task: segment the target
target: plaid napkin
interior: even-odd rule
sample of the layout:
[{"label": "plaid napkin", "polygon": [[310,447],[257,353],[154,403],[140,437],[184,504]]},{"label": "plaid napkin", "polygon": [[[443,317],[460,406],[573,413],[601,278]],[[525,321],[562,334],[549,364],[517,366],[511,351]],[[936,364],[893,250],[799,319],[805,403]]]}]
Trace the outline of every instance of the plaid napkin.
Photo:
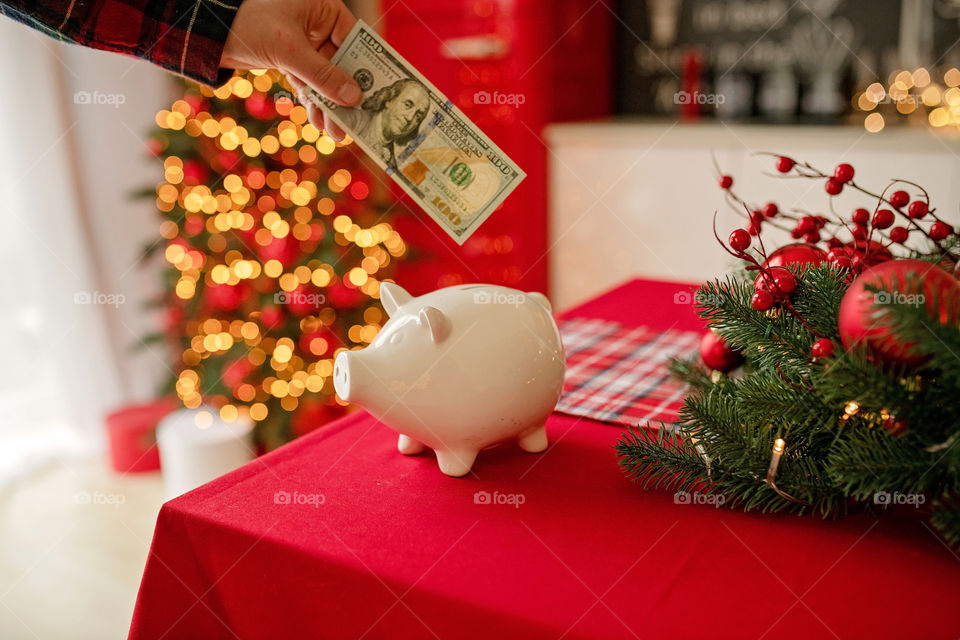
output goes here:
[{"label": "plaid napkin", "polygon": [[566,372],[564,390],[556,408],[558,412],[585,417],[595,420],[633,425],[654,421],[675,422],[687,387],[670,374],[668,367],[670,358],[687,356],[698,348],[702,332],[679,330],[658,331],[645,327],[625,327],[616,322],[587,318],[573,318],[559,323],[566,355]]}]

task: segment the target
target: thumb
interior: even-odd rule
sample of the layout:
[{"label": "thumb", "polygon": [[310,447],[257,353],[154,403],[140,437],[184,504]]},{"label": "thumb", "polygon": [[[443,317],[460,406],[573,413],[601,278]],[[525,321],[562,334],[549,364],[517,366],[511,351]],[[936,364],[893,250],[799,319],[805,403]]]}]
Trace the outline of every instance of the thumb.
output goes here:
[{"label": "thumb", "polygon": [[343,106],[355,106],[362,97],[362,92],[355,80],[323,55],[304,42],[303,46],[295,49],[290,59],[279,61],[288,71],[302,80],[309,86],[325,97]]}]

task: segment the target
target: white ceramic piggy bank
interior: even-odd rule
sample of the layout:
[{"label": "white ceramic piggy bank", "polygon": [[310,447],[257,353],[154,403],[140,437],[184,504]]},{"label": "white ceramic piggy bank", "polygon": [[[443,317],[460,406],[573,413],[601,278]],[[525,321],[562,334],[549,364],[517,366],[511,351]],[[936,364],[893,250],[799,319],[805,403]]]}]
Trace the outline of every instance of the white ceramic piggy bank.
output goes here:
[{"label": "white ceramic piggy bank", "polygon": [[334,387],[341,398],[367,409],[373,416],[399,433],[398,450],[412,456],[428,447],[435,450],[440,470],[451,477],[468,474],[479,451],[496,443],[514,439],[525,452],[541,452],[548,446],[544,424],[561,394],[564,376],[564,355],[559,332],[545,296],[492,285],[463,285],[441,289],[416,298],[394,283],[382,283],[379,298],[390,318],[367,349],[339,352],[334,365]]}]

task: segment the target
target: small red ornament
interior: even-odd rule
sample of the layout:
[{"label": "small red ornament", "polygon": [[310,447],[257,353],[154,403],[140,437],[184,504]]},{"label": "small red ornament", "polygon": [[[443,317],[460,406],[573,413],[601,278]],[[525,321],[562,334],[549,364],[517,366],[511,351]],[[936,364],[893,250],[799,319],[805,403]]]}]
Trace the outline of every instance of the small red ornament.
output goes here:
[{"label": "small red ornament", "polygon": [[826,181],[824,187],[827,193],[833,196],[838,195],[843,189],[843,182],[832,177]]},{"label": "small red ornament", "polygon": [[894,213],[888,209],[880,209],[873,215],[872,226],[877,229],[885,229],[891,227],[895,219]]},{"label": "small red ornament", "polygon": [[742,252],[750,246],[751,240],[750,235],[745,229],[735,229],[729,236],[728,241],[732,249],[738,252]]},{"label": "small red ornament", "polygon": [[249,298],[250,294],[249,285],[243,282],[236,285],[220,284],[208,285],[203,295],[204,300],[209,304],[211,308],[217,311],[234,311],[240,307],[243,302]]},{"label": "small red ornament", "polygon": [[772,294],[768,291],[764,289],[760,289],[755,291],[751,297],[751,304],[754,309],[761,312],[764,312],[772,308],[775,300]]},{"label": "small red ornament", "polygon": [[796,226],[798,231],[803,234],[809,233],[817,228],[817,221],[814,217],[810,216],[801,217]]},{"label": "small red ornament", "polygon": [[183,163],[183,183],[190,185],[196,185],[205,184],[209,177],[209,167],[203,163],[196,160],[189,160]]},{"label": "small red ornament", "polygon": [[281,299],[286,307],[293,315],[300,316],[304,316],[319,312],[325,301],[325,297],[317,292],[314,288],[301,285],[297,287],[292,291],[277,295],[283,295]]},{"label": "small red ornament", "polygon": [[853,179],[854,173],[854,168],[850,164],[842,163],[837,166],[834,173],[834,177],[841,182],[846,183]]},{"label": "small red ornament", "polygon": [[905,191],[899,190],[891,193],[889,200],[892,206],[898,209],[900,209],[908,204],[909,200],[909,194]]},{"label": "small red ornament", "polygon": [[722,189],[727,190],[731,188],[733,184],[733,178],[728,175],[722,175],[719,181],[719,184]]},{"label": "small red ornament", "polygon": [[263,307],[260,313],[260,323],[263,328],[264,332],[270,331],[272,329],[282,325],[284,318],[284,312],[281,307],[274,305],[268,305]]},{"label": "small red ornament", "polygon": [[784,156],[780,156],[777,161],[776,165],[776,169],[781,173],[787,173],[792,170],[795,165],[795,161],[788,157]]},{"label": "small red ornament", "polygon": [[241,384],[247,376],[253,371],[253,367],[247,358],[240,358],[228,364],[224,368],[222,374],[222,380],[229,387],[234,388]]},{"label": "small red ornament", "polygon": [[908,239],[909,233],[908,229],[901,226],[896,227],[892,228],[889,235],[892,242],[903,244]]},{"label": "small red ornament", "polygon": [[827,259],[827,255],[820,249],[812,244],[798,243],[785,245],[773,251],[763,265],[769,267],[795,265],[801,265],[801,269],[805,269],[807,265],[817,266]]},{"label": "small red ornament", "polygon": [[911,203],[908,208],[908,213],[911,218],[919,219],[925,216],[928,212],[928,204],[920,199]]},{"label": "small red ornament", "polygon": [[771,202],[765,205],[762,211],[764,216],[768,218],[772,218],[776,216],[779,212],[778,206],[775,203]]},{"label": "small red ornament", "polygon": [[301,249],[299,241],[290,234],[288,234],[282,238],[271,238],[268,244],[264,246],[256,245],[256,250],[262,262],[266,262],[272,259],[278,260],[285,269],[290,267],[301,257]]},{"label": "small red ornament", "polygon": [[[913,344],[901,342],[891,332],[889,327],[873,308],[874,302],[893,301],[891,291],[896,291],[896,296],[903,296],[903,304],[924,304],[942,325],[957,319],[950,317],[960,298],[960,284],[945,270],[931,263],[910,259],[897,259],[872,266],[855,279],[845,294],[840,306],[838,327],[844,346],[849,349],[864,343],[873,355],[883,363],[911,366],[918,366],[928,359],[928,354],[916,353]],[[909,276],[915,278],[922,289],[918,292],[905,290]],[[867,284],[881,287],[881,291],[876,294],[866,289]],[[939,308],[933,309],[934,299],[939,300]],[[924,298],[916,297],[921,292]]]},{"label": "small red ornament", "polygon": [[742,364],[743,358],[741,353],[729,347],[723,339],[713,331],[709,331],[703,336],[700,346],[700,352],[701,358],[705,365],[714,370],[720,371],[725,373],[731,371]]},{"label": "small red ornament", "polygon": [[834,343],[829,338],[821,338],[814,342],[812,346],[812,354],[814,358],[822,359],[823,358],[828,358],[832,356],[834,351]]},{"label": "small red ornament", "polygon": [[937,221],[930,226],[929,233],[931,238],[936,241],[940,241],[946,239],[953,231],[951,227],[945,223],[940,221]]},{"label": "small red ornament", "polygon": [[901,419],[896,419],[894,415],[887,418],[884,424],[885,429],[887,430],[892,437],[900,437],[904,435],[908,432],[909,428],[908,421]]},{"label": "small red ornament", "polygon": [[857,208],[852,215],[852,221],[858,225],[863,225],[867,224],[870,218],[870,213],[867,209],[863,208]]}]

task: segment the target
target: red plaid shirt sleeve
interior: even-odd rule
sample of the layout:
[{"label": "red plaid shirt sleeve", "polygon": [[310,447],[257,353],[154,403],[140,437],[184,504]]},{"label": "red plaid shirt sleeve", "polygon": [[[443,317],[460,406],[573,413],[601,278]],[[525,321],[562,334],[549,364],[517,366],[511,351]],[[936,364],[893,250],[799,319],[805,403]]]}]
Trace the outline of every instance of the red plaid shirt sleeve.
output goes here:
[{"label": "red plaid shirt sleeve", "polygon": [[0,0],[0,13],[56,38],[99,49],[121,53],[149,61],[166,69],[210,86],[222,85],[234,72],[229,69],[220,69],[219,63],[225,42],[241,0]]}]

